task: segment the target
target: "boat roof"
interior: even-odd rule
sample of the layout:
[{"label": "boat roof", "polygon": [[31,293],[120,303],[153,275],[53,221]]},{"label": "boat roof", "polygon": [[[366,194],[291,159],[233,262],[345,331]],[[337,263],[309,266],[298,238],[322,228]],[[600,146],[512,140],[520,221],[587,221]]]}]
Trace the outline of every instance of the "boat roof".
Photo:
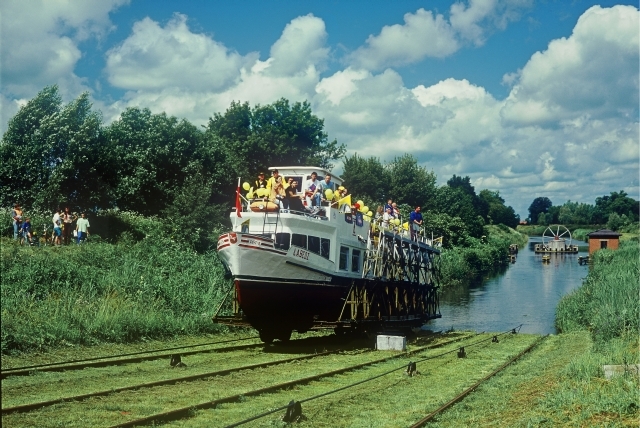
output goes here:
[{"label": "boat roof", "polygon": [[319,179],[321,179],[328,174],[330,174],[333,182],[337,185],[342,185],[344,180],[340,177],[323,168],[314,166],[279,166],[277,167],[269,167],[268,170],[272,171],[277,169],[280,174],[285,176],[292,175],[306,175],[304,176],[311,174],[311,172],[317,172]]}]

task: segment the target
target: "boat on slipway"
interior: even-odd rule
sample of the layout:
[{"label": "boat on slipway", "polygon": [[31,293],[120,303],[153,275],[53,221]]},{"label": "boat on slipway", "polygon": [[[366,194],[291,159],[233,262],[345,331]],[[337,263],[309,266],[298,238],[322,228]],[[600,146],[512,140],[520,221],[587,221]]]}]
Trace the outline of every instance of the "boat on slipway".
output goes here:
[{"label": "boat on slipway", "polygon": [[[438,250],[426,236],[413,241],[402,228],[386,229],[370,222],[367,216],[345,204],[341,206],[323,206],[319,209],[299,211],[287,210],[261,200],[242,200],[238,186],[236,209],[229,214],[233,229],[219,237],[217,247],[220,258],[233,282],[225,299],[232,300],[232,316],[220,316],[216,310],[213,320],[222,324],[251,326],[258,330],[263,341],[288,340],[293,331],[303,332],[319,328],[334,328],[337,335],[352,329],[371,333],[420,327],[429,320],[441,317],[438,302]],[[278,167],[280,174],[297,180],[299,193],[313,170],[321,177],[328,172],[318,167]],[[341,177],[331,176],[334,187],[342,185]]]}]

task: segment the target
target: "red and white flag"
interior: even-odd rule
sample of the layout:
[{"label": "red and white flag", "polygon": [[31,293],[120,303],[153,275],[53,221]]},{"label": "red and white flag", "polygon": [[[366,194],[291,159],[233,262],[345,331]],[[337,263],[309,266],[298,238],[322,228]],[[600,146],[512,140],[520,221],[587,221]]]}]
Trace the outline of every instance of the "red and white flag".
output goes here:
[{"label": "red and white flag", "polygon": [[236,206],[235,204],[237,217],[243,217],[241,216],[242,206],[240,196],[240,185],[241,179],[242,178],[238,177],[238,182],[236,194]]}]

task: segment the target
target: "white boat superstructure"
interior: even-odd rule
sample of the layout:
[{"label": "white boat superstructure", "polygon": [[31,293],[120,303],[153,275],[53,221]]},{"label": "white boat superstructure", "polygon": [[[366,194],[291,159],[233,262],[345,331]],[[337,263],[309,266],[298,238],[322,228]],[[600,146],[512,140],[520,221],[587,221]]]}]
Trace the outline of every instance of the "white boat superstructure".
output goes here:
[{"label": "white boat superstructure", "polygon": [[[440,252],[427,240],[411,241],[407,235],[372,225],[361,212],[352,212],[349,206],[323,206],[315,210],[296,211],[283,209],[272,210],[266,201],[248,201],[239,212],[231,211],[232,231],[219,236],[218,247],[220,258],[234,279],[233,300],[235,321],[241,318],[258,329],[266,342],[276,338],[284,339],[293,330],[304,331],[318,324],[338,326],[355,321],[424,321],[438,316],[435,278],[437,270],[434,257]],[[326,173],[322,169],[310,167],[277,168],[286,177],[294,175],[301,184],[311,172]],[[337,187],[341,182],[338,176],[332,179]]]}]

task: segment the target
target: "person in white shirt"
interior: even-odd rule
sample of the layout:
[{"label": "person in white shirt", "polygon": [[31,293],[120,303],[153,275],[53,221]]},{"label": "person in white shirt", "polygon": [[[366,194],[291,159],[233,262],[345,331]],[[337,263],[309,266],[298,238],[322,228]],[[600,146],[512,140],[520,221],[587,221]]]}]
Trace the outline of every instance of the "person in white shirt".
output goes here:
[{"label": "person in white shirt", "polygon": [[311,178],[305,182],[304,186],[305,196],[307,200],[307,205],[320,206],[320,202],[321,196],[318,189],[320,183],[317,179],[317,174],[315,171],[311,173]]},{"label": "person in white shirt", "polygon": [[385,228],[389,228],[390,224],[390,220],[394,218],[394,216],[392,214],[392,208],[387,208],[386,212],[383,214],[382,219],[382,227]]},{"label": "person in white shirt", "polygon": [[54,244],[55,245],[61,245],[62,228],[61,227],[62,223],[59,209],[56,209],[55,213],[52,220],[53,224],[53,233],[55,237]]}]

